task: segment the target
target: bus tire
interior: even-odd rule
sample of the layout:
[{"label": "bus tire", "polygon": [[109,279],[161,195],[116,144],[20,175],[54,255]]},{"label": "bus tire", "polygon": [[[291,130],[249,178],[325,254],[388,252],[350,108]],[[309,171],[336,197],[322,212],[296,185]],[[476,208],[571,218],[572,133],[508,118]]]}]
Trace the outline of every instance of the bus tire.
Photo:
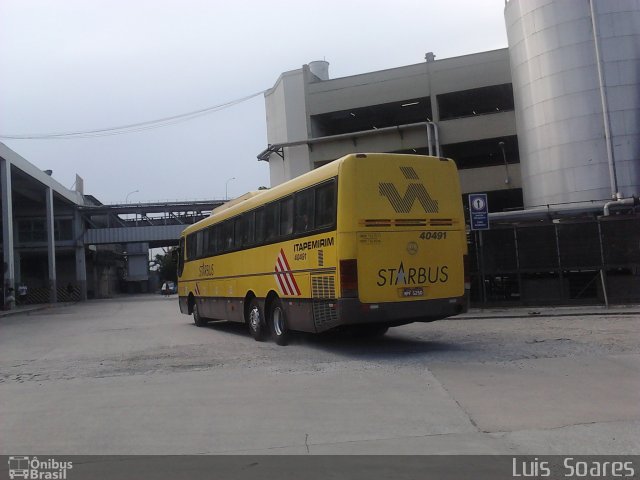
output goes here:
[{"label": "bus tire", "polygon": [[266,337],[268,329],[257,298],[254,297],[250,302],[248,311],[247,320],[251,336],[257,341],[264,341]]},{"label": "bus tire", "polygon": [[277,344],[282,346],[287,345],[290,336],[290,332],[287,325],[286,315],[280,299],[276,298],[272,304],[269,319],[269,324],[272,337]]},{"label": "bus tire", "polygon": [[198,301],[194,301],[193,308],[193,312],[194,324],[199,327],[203,327],[207,325],[207,320],[203,317],[200,314],[197,302]]}]

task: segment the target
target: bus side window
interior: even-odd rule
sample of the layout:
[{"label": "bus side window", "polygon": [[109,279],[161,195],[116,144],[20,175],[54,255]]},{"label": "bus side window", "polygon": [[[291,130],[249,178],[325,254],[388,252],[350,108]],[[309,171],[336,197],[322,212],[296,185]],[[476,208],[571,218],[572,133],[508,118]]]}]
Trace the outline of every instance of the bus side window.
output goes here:
[{"label": "bus side window", "polygon": [[192,259],[193,245],[193,238],[194,238],[193,234],[186,236],[186,240],[185,242],[186,246],[186,250],[184,251],[184,255],[186,260],[189,261]]},{"label": "bus side window", "polygon": [[265,241],[269,241],[274,240],[278,236],[279,218],[279,202],[274,202],[267,205],[265,209]]},{"label": "bus side window", "polygon": [[295,218],[294,229],[296,233],[302,233],[313,229],[314,221],[314,189],[307,189],[296,194],[295,199]]},{"label": "bus side window", "polygon": [[316,188],[315,211],[315,224],[316,228],[328,227],[335,224],[336,216],[335,187],[335,181],[332,181],[324,185],[321,185]]},{"label": "bus side window", "polygon": [[228,251],[233,248],[234,238],[234,233],[233,222],[229,220],[222,223],[222,234],[224,243],[223,248],[224,251]]},{"label": "bus side window", "polygon": [[254,222],[255,212],[254,211],[243,214],[242,217],[243,228],[242,230],[243,234],[242,243],[244,245],[253,245],[255,240]]},{"label": "bus side window", "polygon": [[210,256],[209,247],[209,229],[204,229],[202,232],[202,238],[203,236],[202,244],[203,242],[202,251],[202,255],[203,257]]},{"label": "bus side window", "polygon": [[217,252],[217,229],[214,227],[210,227],[209,230],[209,242],[207,250],[209,255],[211,256],[216,254]]},{"label": "bus side window", "polygon": [[258,208],[255,213],[255,240],[257,244],[261,244],[265,239],[265,232],[266,234],[265,225],[265,208]]},{"label": "bus side window", "polygon": [[293,198],[289,197],[284,199],[280,201],[280,236],[290,236],[293,232]]},{"label": "bus side window", "polygon": [[243,230],[244,230],[243,226],[242,217],[238,216],[233,220],[234,226],[234,248],[239,248],[242,246],[244,234]]},{"label": "bus side window", "polygon": [[199,258],[203,256],[203,233],[202,231],[198,231],[195,235],[196,235],[196,245],[195,258]]}]

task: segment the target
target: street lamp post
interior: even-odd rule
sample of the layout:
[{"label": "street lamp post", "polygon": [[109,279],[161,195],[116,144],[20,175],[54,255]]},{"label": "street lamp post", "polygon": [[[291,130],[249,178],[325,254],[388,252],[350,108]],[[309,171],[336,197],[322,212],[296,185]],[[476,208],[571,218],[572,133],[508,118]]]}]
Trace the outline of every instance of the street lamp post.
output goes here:
[{"label": "street lamp post", "polygon": [[134,193],[138,193],[139,191],[140,190],[136,190],[129,192],[126,196],[125,203],[128,203],[128,199],[130,195]]},{"label": "street lamp post", "polygon": [[225,183],[225,200],[228,200],[228,183],[231,181],[237,179],[234,177],[230,177],[232,178],[227,179]]}]

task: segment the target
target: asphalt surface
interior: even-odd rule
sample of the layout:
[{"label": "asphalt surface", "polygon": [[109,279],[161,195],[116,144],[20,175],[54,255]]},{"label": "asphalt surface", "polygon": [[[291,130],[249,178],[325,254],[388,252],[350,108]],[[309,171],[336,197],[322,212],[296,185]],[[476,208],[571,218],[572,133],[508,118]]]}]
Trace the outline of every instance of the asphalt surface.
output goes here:
[{"label": "asphalt surface", "polygon": [[27,311],[0,318],[0,455],[56,454],[450,454],[640,454],[640,308],[528,309],[474,311],[462,318],[395,328],[381,339],[364,339],[346,335],[296,335],[289,346],[254,342],[243,325],[216,323],[202,329],[194,326],[190,317],[179,314],[176,296],[142,295]]}]

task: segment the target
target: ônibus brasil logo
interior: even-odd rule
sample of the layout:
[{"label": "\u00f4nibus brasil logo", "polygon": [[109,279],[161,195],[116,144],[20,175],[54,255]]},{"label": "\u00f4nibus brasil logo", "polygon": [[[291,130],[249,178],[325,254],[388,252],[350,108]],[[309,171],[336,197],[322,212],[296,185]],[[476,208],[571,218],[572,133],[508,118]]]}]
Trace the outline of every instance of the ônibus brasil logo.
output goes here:
[{"label": "\u00f4nibus brasil logo", "polygon": [[37,480],[67,480],[67,471],[73,468],[72,461],[58,461],[52,458],[48,458],[45,460],[41,460],[36,456],[32,457],[26,456],[10,456],[8,460],[9,470],[9,475],[10,479],[19,478]]}]

